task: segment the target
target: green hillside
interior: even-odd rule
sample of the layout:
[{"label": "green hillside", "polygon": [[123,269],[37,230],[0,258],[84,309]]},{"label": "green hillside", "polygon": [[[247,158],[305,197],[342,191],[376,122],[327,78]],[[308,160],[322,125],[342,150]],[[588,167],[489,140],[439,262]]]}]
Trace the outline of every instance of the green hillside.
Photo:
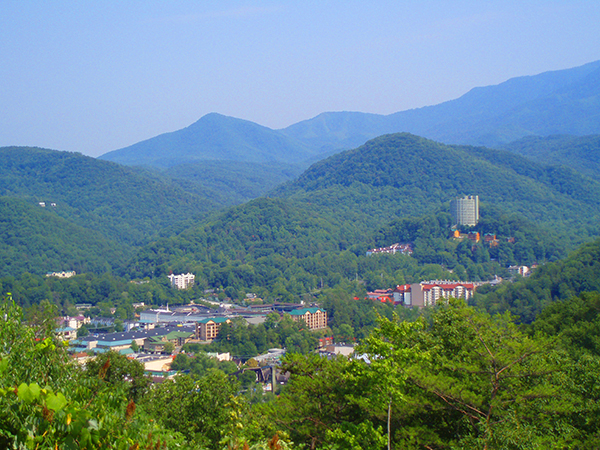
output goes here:
[{"label": "green hillside", "polygon": [[181,164],[164,170],[160,173],[169,178],[172,182],[188,192],[208,198],[213,202],[223,206],[231,206],[243,203],[262,196],[280,184],[288,181],[299,175],[309,165],[293,165],[279,162],[263,163],[256,163],[240,161],[224,161],[214,160]]},{"label": "green hillside", "polygon": [[279,132],[248,121],[213,113],[204,116],[193,124],[181,130],[160,135],[125,148],[112,151],[101,156],[100,159],[116,162],[127,165],[141,165],[159,167],[170,167],[185,163],[206,160],[219,160],[242,161],[258,163],[271,162],[299,163],[316,153],[304,144]]},{"label": "green hillside", "polygon": [[[205,287],[229,289],[228,295],[236,297],[244,292],[259,292],[265,295],[292,300],[325,287],[348,285],[350,289],[371,289],[429,278],[453,278],[488,279],[495,274],[506,275],[506,265],[556,260],[581,243],[599,235],[600,185],[568,169],[548,168],[507,152],[482,148],[448,146],[407,134],[382,136],[357,149],[339,154],[315,164],[295,181],[284,185],[271,194],[277,198],[261,198],[221,213],[208,222],[194,226],[176,236],[159,240],[141,250],[129,266],[131,277],[163,276],[170,272],[193,271]],[[466,194],[478,194],[482,201],[482,220],[476,231],[498,235],[503,243],[492,249],[479,244],[477,248],[450,239],[449,200]],[[367,258],[365,252],[374,246],[386,246],[405,239],[415,245],[413,257],[403,256]]]},{"label": "green hillside", "polygon": [[474,302],[492,313],[509,311],[519,316],[524,322],[531,322],[548,304],[561,300],[566,300],[585,292],[595,292],[600,291],[600,239],[582,246],[570,254],[566,259],[546,264],[536,269],[530,277],[521,279],[513,283],[504,283],[496,288],[484,288],[479,290]]},{"label": "green hillside", "polygon": [[588,176],[597,178],[600,173],[600,135],[581,136],[561,135],[548,136],[550,137],[531,136],[510,143],[504,146],[503,149],[526,157],[537,162],[553,165],[562,165],[573,168],[579,172]]},{"label": "green hillside", "polygon": [[0,197],[0,274],[4,276],[8,275],[17,276],[24,272],[41,275],[54,271],[99,272],[109,271],[125,261],[123,247],[103,237],[100,233],[88,230],[68,222],[51,211],[49,206],[45,208],[19,199],[4,197]]},{"label": "green hillside", "polygon": [[43,202],[57,204],[49,209],[52,213],[77,225],[99,232],[107,238],[116,241],[125,246],[137,245],[147,242],[162,229],[171,226],[175,223],[215,209],[221,206],[208,199],[192,195],[173,184],[158,179],[153,175],[112,163],[84,156],[80,154],[36,148],[16,147],[0,148],[0,195],[18,198],[33,203]]},{"label": "green hillside", "polygon": [[384,136],[372,140],[357,149],[341,153],[315,164],[295,181],[275,190],[274,195],[309,204],[316,209],[346,220],[352,220],[365,231],[376,228],[398,217],[427,215],[444,205],[447,211],[449,201],[458,196],[479,195],[482,202],[493,206],[501,212],[516,214],[546,227],[560,237],[568,249],[599,235],[600,184],[569,169],[548,167],[504,151],[482,148],[445,145],[405,133]]}]

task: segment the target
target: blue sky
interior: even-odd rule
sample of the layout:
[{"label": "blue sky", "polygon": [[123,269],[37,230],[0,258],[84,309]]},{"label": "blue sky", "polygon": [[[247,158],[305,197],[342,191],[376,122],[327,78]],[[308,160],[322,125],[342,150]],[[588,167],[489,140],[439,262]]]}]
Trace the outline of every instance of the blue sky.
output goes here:
[{"label": "blue sky", "polygon": [[509,1],[439,1],[435,0],[405,1],[152,1],[77,1],[1,0],[0,11],[0,146],[26,145],[78,152],[96,156],[163,133],[186,127],[207,113],[215,112],[252,121],[271,128],[282,128],[326,111],[358,111],[385,114],[438,103],[459,97],[473,87],[498,84],[510,78],[577,66],[600,59],[600,1]]}]

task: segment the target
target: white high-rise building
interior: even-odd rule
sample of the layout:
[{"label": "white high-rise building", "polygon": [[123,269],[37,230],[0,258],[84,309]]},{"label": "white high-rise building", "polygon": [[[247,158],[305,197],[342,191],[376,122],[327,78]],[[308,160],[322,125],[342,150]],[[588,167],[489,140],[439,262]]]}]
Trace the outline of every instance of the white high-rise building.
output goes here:
[{"label": "white high-rise building", "polygon": [[195,275],[191,273],[176,275],[171,274],[168,276],[172,286],[173,286],[179,289],[185,289],[193,285],[195,280]]},{"label": "white high-rise building", "polygon": [[462,225],[473,226],[477,225],[479,218],[479,200],[478,196],[472,196],[472,195],[450,201],[450,210],[453,220],[453,224],[458,225]]}]

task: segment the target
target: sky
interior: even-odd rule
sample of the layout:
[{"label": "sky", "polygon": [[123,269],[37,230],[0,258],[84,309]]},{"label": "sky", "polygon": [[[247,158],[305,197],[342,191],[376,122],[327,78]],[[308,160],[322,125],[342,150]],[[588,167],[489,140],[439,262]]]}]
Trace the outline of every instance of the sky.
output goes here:
[{"label": "sky", "polygon": [[167,132],[184,128],[211,111],[279,129],[328,111],[353,111],[387,114],[456,99],[474,87],[496,85],[510,78],[575,67],[600,59],[600,3],[596,0],[454,0],[361,0],[245,1],[63,0],[1,0],[0,5],[0,146],[36,146],[97,156]]}]

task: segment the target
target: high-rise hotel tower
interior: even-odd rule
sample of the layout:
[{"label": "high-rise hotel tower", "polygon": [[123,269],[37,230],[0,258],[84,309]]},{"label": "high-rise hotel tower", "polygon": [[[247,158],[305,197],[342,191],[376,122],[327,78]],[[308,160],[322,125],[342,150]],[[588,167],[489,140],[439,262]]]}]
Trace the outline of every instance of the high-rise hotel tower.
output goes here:
[{"label": "high-rise hotel tower", "polygon": [[478,223],[479,217],[479,200],[478,196],[465,196],[465,197],[452,200],[450,204],[450,210],[453,220],[453,224],[458,225],[474,226]]}]

